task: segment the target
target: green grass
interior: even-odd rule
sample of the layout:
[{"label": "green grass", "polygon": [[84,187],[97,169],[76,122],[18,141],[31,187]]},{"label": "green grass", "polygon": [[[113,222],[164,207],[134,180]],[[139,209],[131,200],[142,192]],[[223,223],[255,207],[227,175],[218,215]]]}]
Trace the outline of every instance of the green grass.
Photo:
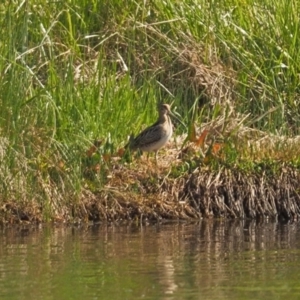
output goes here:
[{"label": "green grass", "polygon": [[[296,1],[267,0],[262,4],[251,0],[199,1],[87,1],[83,0],[53,1],[34,0],[21,2],[6,1],[0,5],[0,149],[0,193],[2,201],[35,201],[48,209],[49,218],[63,207],[72,198],[73,202],[87,184],[93,190],[102,187],[111,163],[103,158],[104,154],[113,155],[124,145],[131,133],[136,134],[144,125],[152,122],[156,117],[156,108],[158,101],[171,103],[188,127],[178,126],[176,133],[181,134],[194,123],[207,122],[218,117],[233,118],[239,114],[250,114],[248,126],[263,131],[292,137],[299,134],[300,122],[299,71],[300,62],[299,45],[299,22],[300,4]],[[95,139],[101,140],[100,154],[93,157],[92,164],[101,164],[100,174],[89,180],[82,175],[88,166],[85,155]],[[229,162],[236,160],[236,151],[228,150],[227,157]],[[228,114],[229,107],[235,114]]]}]

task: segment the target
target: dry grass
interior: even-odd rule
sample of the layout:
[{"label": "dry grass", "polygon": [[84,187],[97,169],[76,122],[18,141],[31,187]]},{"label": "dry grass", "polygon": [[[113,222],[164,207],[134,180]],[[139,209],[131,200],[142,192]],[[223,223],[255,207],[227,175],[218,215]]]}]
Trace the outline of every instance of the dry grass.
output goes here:
[{"label": "dry grass", "polygon": [[[69,195],[69,202],[64,199],[58,200],[61,194],[53,180],[49,180],[48,185],[44,180],[42,186],[44,195],[48,195],[51,208],[44,207],[40,199],[25,201],[14,199],[4,201],[0,211],[0,223],[16,223],[20,222],[39,223],[45,221],[45,211],[50,210],[53,216],[49,221],[71,223],[108,221],[112,222],[129,221],[144,222],[159,221],[165,219],[190,219],[217,217],[224,218],[266,218],[300,219],[300,194],[299,187],[300,173],[298,168],[284,159],[286,153],[290,158],[292,153],[296,156],[300,138],[289,139],[278,136],[268,136],[264,133],[243,126],[244,117],[229,120],[222,118],[203,125],[195,131],[194,140],[185,142],[186,136],[178,137],[163,150],[159,152],[157,166],[153,157],[133,155],[131,163],[127,162],[120,156],[107,157],[106,181],[103,188],[91,190],[87,184],[79,195]],[[230,163],[230,150],[240,154],[236,157],[237,163]],[[102,170],[92,165],[88,168],[95,176]],[[277,161],[273,158],[271,163],[267,161],[275,152],[277,156]],[[89,156],[94,154],[87,152]]]},{"label": "dry grass", "polygon": [[210,217],[233,218],[252,218],[263,217],[293,219],[298,219],[300,215],[300,199],[298,185],[300,177],[299,171],[295,168],[282,165],[275,171],[267,165],[261,165],[261,170],[249,172],[238,169],[222,167],[217,170],[213,170],[204,164],[202,160],[195,161],[196,165],[193,169],[179,176],[174,176],[174,170],[181,167],[184,162],[178,158],[180,151],[171,150],[161,155],[159,159],[164,162],[161,166],[155,167],[153,160],[149,162],[145,158],[129,166],[121,166],[111,171],[109,181],[103,190],[96,194],[85,191],[78,216],[96,221],[103,220],[113,221],[130,220],[149,221],[165,219],[180,219]]},{"label": "dry grass", "polygon": [[[3,64],[3,89],[6,93],[1,100],[3,126],[0,139],[0,158],[1,196],[0,219],[2,223],[55,221],[67,222],[137,220],[141,221],[167,219],[211,217],[256,217],[260,216],[294,218],[299,216],[298,192],[299,136],[293,138],[269,133],[277,130],[294,135],[298,127],[298,94],[297,73],[297,67],[282,59],[283,55],[270,59],[270,53],[278,51],[272,31],[268,40],[265,35],[268,30],[259,31],[247,26],[256,22],[250,12],[251,22],[236,23],[235,15],[238,11],[244,18],[245,12],[236,8],[235,14],[225,13],[226,19],[220,17],[226,10],[231,11],[231,3],[214,7],[215,13],[203,1],[203,9],[193,11],[187,2],[184,16],[173,4],[164,2],[156,7],[128,6],[120,11],[118,5],[111,7],[112,13],[100,27],[82,28],[77,15],[88,21],[90,17],[77,4],[72,25],[71,21],[73,12],[61,3],[63,10],[53,14],[48,22],[29,23],[30,35],[35,36],[30,45],[21,53],[11,62]],[[153,158],[134,159],[131,163],[113,153],[133,130],[144,125],[152,118],[151,111],[158,99],[174,104],[188,129],[188,134],[176,136],[176,141],[159,154],[159,166],[155,166]],[[263,8],[257,23],[274,26],[274,22],[262,22],[266,16]],[[11,14],[11,21],[22,21],[27,14],[25,9],[23,15]],[[100,136],[102,148],[88,143]],[[100,9],[95,8],[94,25],[98,24]],[[53,24],[40,32],[35,29],[41,24]],[[138,18],[135,13],[139,11],[145,16],[151,11],[152,16]],[[81,36],[68,40],[74,32],[80,32]],[[18,33],[25,36],[21,40],[27,41],[27,31]],[[263,42],[260,49],[258,41],[260,35]],[[16,128],[10,127],[9,123],[18,124]],[[19,36],[14,36],[13,41],[20,41]],[[16,23],[10,30],[21,27]],[[3,47],[2,57],[7,57]],[[237,28],[243,28],[241,36]],[[21,75],[26,70],[25,80]],[[259,48],[250,50],[253,45]]]}]

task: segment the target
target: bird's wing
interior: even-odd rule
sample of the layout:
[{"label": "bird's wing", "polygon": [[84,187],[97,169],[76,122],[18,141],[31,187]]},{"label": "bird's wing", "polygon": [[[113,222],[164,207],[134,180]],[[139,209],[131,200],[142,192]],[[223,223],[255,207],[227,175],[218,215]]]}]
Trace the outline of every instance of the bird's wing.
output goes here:
[{"label": "bird's wing", "polygon": [[133,140],[132,147],[135,148],[139,148],[155,142],[161,138],[163,134],[163,131],[160,125],[155,124],[147,128],[143,131]]}]

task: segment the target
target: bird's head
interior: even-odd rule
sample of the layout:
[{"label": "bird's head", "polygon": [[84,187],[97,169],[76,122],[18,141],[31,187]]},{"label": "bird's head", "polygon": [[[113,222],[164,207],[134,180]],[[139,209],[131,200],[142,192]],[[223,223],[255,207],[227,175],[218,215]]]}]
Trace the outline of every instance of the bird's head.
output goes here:
[{"label": "bird's head", "polygon": [[170,113],[171,111],[170,105],[168,104],[161,104],[159,107],[160,116],[161,115],[165,115]]}]

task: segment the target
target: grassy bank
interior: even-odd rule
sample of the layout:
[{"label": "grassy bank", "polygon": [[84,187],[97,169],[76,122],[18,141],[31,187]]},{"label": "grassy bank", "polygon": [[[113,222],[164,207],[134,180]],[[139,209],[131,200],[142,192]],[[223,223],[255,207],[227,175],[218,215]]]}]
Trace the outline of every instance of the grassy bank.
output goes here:
[{"label": "grassy bank", "polygon": [[[173,1],[146,1],[142,3],[129,1],[78,1],[52,2],[33,0],[19,3],[8,1],[0,5],[1,38],[0,43],[0,219],[2,223],[19,221],[73,221],[128,218],[142,218],[146,209],[153,218],[179,216],[171,207],[182,207],[183,201],[191,211],[190,216],[221,215],[256,217],[257,213],[247,213],[248,193],[240,197],[241,213],[220,213],[215,209],[207,214],[214,194],[210,194],[209,178],[224,176],[221,186],[226,189],[219,201],[230,208],[230,198],[224,196],[236,184],[247,190],[248,177],[254,187],[256,179],[264,178],[262,189],[274,191],[274,179],[286,197],[274,197],[273,216],[281,215],[282,201],[293,211],[284,217],[295,217],[298,213],[298,191],[296,186],[299,170],[299,67],[300,63],[298,30],[300,6],[296,1],[269,0],[260,5],[254,1]],[[158,158],[170,164],[158,168],[150,161],[124,155],[122,149],[129,136],[155,120],[157,101],[169,102],[184,125],[176,121],[175,140]],[[195,203],[195,192],[188,184],[197,173],[210,198],[199,195]],[[286,169],[294,175],[280,181]],[[157,200],[163,209],[150,211]],[[264,204],[265,193],[257,195]],[[266,210],[258,215],[273,215]],[[163,207],[169,203],[169,214]],[[257,211],[257,206],[251,206],[251,211]],[[140,206],[141,201],[149,204]]]}]

